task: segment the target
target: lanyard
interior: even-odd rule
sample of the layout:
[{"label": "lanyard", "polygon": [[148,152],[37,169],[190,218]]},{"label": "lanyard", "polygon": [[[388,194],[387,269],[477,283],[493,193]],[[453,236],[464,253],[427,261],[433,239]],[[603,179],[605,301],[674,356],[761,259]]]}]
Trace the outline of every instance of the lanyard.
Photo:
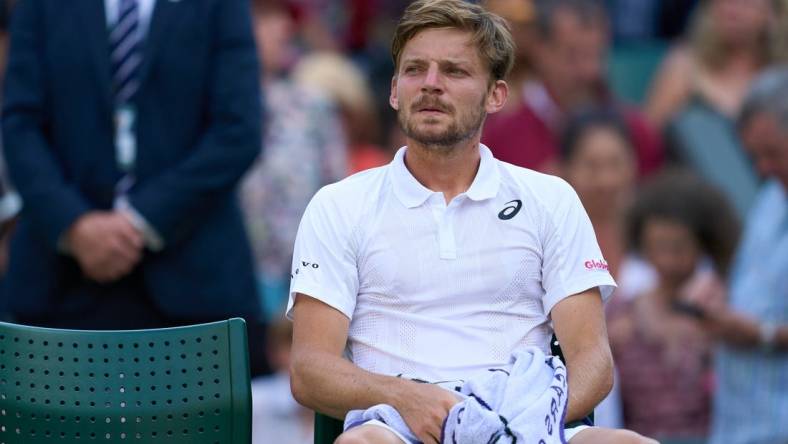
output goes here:
[{"label": "lanyard", "polygon": [[136,110],[133,105],[125,104],[117,107],[115,111],[115,156],[117,165],[120,170],[127,174],[133,172],[136,158],[137,147],[136,132]]}]

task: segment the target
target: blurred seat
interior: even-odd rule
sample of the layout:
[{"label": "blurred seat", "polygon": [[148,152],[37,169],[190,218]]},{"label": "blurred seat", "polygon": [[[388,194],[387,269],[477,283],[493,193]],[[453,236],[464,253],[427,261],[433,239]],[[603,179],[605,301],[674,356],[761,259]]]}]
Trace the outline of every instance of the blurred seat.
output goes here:
[{"label": "blurred seat", "polygon": [[251,430],[251,398],[246,327],[243,319],[234,318],[226,321],[172,328],[119,331],[62,330],[0,323],[0,443],[82,443],[89,442],[118,443],[214,444],[249,443]]}]

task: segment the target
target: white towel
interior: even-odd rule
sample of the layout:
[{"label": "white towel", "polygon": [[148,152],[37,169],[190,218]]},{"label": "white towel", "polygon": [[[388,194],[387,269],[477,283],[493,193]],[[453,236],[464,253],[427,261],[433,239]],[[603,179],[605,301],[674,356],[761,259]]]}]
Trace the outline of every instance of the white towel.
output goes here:
[{"label": "white towel", "polygon": [[[566,368],[557,357],[547,356],[538,348],[530,347],[514,353],[512,357],[513,365],[510,371],[492,369],[464,383],[458,392],[466,398],[452,408],[444,424],[441,442],[445,444],[503,444],[528,443],[543,444],[566,443],[563,430],[568,397]],[[374,419],[380,420],[415,444],[419,442],[393,407],[381,403],[366,410],[355,410],[348,413],[345,420],[345,430]]]}]

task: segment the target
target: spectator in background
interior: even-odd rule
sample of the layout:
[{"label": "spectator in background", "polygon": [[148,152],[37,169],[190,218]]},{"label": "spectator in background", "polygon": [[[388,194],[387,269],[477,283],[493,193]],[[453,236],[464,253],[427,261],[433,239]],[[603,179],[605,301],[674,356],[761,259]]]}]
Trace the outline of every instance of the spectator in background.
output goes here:
[{"label": "spectator in background", "polygon": [[744,96],[752,79],[767,65],[779,58],[780,40],[786,37],[779,32],[780,17],[784,12],[777,1],[767,0],[737,1],[733,0],[705,0],[697,12],[690,33],[689,40],[676,46],[667,57],[654,81],[645,109],[652,122],[666,132],[673,157],[694,170],[711,183],[724,191],[743,218],[756,196],[758,184],[757,175],[739,141],[733,120],[739,111]]},{"label": "spectator in background", "polygon": [[626,235],[626,214],[634,199],[637,187],[637,167],[632,139],[623,116],[616,108],[601,107],[590,107],[573,114],[569,119],[561,141],[561,158],[560,173],[576,190],[591,220],[600,246],[612,273],[619,285],[608,307],[620,300],[630,299],[652,288],[656,281],[656,276],[652,267],[642,259],[636,251],[632,251]]},{"label": "spectator in background", "polygon": [[624,238],[623,215],[630,204],[635,190],[637,170],[635,157],[629,133],[623,120],[615,110],[606,108],[590,108],[575,114],[569,119],[561,141],[561,175],[573,186],[592,222],[600,247],[613,275],[617,277],[627,249]]},{"label": "spectator in background", "polygon": [[[576,113],[570,117],[561,140],[561,158],[560,173],[577,192],[594,228],[601,250],[618,285],[618,289],[606,306],[606,311],[610,311],[611,307],[633,297],[652,287],[656,279],[653,268],[635,254],[627,253],[629,249],[625,237],[625,213],[630,206],[636,190],[637,168],[634,149],[626,124],[616,109],[592,107]],[[613,428],[623,427],[618,378],[616,378],[611,392],[595,409],[595,424]]]},{"label": "spectator in background", "polygon": [[694,102],[701,102],[729,119],[733,119],[737,114],[750,83],[760,70],[778,57],[777,28],[778,2],[770,0],[737,1],[733,0],[704,0],[695,15],[687,41],[676,46],[665,60],[654,82],[645,110],[647,116],[657,127],[662,128],[685,107]]},{"label": "spectator in background", "polygon": [[[497,158],[517,165],[554,173],[558,160],[560,135],[565,125],[568,114],[582,106],[599,105],[619,106],[606,87],[605,59],[608,47],[608,21],[602,4],[593,0],[538,0],[536,4],[536,43],[534,47],[534,70],[538,78],[524,85],[522,89],[513,91],[514,99],[519,102],[517,112],[490,116],[481,141],[494,148]],[[639,175],[644,175],[660,167],[662,160],[662,148],[658,136],[635,109],[621,107],[634,142]]]},{"label": "spectator in background", "polygon": [[363,73],[348,59],[338,53],[315,53],[304,58],[294,69],[293,78],[300,84],[306,88],[325,92],[338,105],[344,130],[348,143],[348,161],[350,174],[374,167],[385,165],[391,160],[392,154],[378,145],[380,124],[372,93]]},{"label": "spectator in background", "polygon": [[[534,67],[534,57],[536,37],[536,13],[534,0],[486,0],[482,3],[490,11],[502,17],[508,22],[515,44],[515,59],[513,67],[507,79],[511,91],[522,91],[528,81],[533,81],[535,76]],[[509,100],[499,114],[508,114],[517,112],[521,104],[521,100]]]},{"label": "spectator in background", "polygon": [[678,45],[666,59],[655,81],[645,110],[654,123],[665,130],[673,157],[694,170],[725,193],[738,210],[740,217],[745,217],[758,190],[758,177],[739,140],[733,120],[739,110],[749,84],[762,68],[785,56],[785,5],[779,1],[765,0],[740,1],[724,0],[708,0],[703,2],[695,17],[688,42]]},{"label": "spectator in background", "polygon": [[348,11],[347,4],[350,0],[287,0],[288,8],[292,13],[297,23],[299,38],[308,51],[335,51],[342,48],[342,35],[341,25],[345,24],[348,19],[347,15]]},{"label": "spectator in background", "polygon": [[261,153],[254,165],[241,182],[241,200],[256,262],[257,281],[267,317],[280,317],[287,300],[292,260],[292,250],[299,221],[311,197],[324,185],[340,180],[348,172],[346,140],[337,110],[329,98],[318,90],[304,87],[291,78],[290,71],[297,60],[293,37],[293,18],[282,2],[259,0],[254,3],[254,28],[260,57],[264,62],[261,81],[265,91],[264,97],[266,108],[270,110],[265,121]]},{"label": "spectator in background", "polygon": [[[238,181],[259,151],[261,113],[258,66],[246,0],[191,0],[187,2],[144,0],[108,0],[88,2],[64,2],[60,0],[27,0],[17,3],[12,18],[10,53],[4,91],[3,130],[9,173],[25,203],[12,242],[5,300],[17,322],[43,326],[96,329],[128,329],[171,326],[243,316],[247,321],[252,359],[264,355],[260,305],[256,293],[251,257],[235,192]],[[266,372],[265,363],[258,363],[252,373]]]},{"label": "spectator in background", "polygon": [[735,215],[722,194],[688,172],[668,172],[660,175],[642,189],[629,215],[628,228],[632,245],[657,271],[657,285],[643,295],[612,306],[608,321],[611,346],[619,375],[625,427],[660,439],[705,437],[708,431],[711,394],[711,343],[697,317],[699,312],[687,308],[686,302],[682,300],[684,288],[700,273],[726,273],[738,235],[738,226]]},{"label": "spectator in background", "polygon": [[752,155],[759,171],[770,179],[761,189],[749,214],[743,238],[732,270],[727,303],[719,303],[718,288],[713,282],[696,286],[689,297],[702,308],[707,329],[723,343],[716,356],[717,390],[715,400],[711,444],[769,443],[788,442],[788,67],[783,66],[766,72],[757,78],[743,104],[738,124],[744,145]]}]

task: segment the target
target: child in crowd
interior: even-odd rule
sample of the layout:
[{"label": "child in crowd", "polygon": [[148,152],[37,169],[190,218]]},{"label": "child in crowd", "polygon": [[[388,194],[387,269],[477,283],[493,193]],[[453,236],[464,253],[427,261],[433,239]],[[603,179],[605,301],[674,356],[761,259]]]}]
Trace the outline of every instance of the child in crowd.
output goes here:
[{"label": "child in crowd", "polygon": [[689,173],[673,171],[661,174],[643,188],[628,217],[628,229],[631,245],[656,269],[657,285],[643,294],[613,307],[609,315],[609,336],[620,379],[625,427],[658,438],[702,438],[708,433],[712,389],[710,366],[711,343],[701,325],[700,312],[684,300],[685,290],[697,279],[705,279],[714,274],[725,275],[738,238],[738,225],[731,206],[718,191]]}]

